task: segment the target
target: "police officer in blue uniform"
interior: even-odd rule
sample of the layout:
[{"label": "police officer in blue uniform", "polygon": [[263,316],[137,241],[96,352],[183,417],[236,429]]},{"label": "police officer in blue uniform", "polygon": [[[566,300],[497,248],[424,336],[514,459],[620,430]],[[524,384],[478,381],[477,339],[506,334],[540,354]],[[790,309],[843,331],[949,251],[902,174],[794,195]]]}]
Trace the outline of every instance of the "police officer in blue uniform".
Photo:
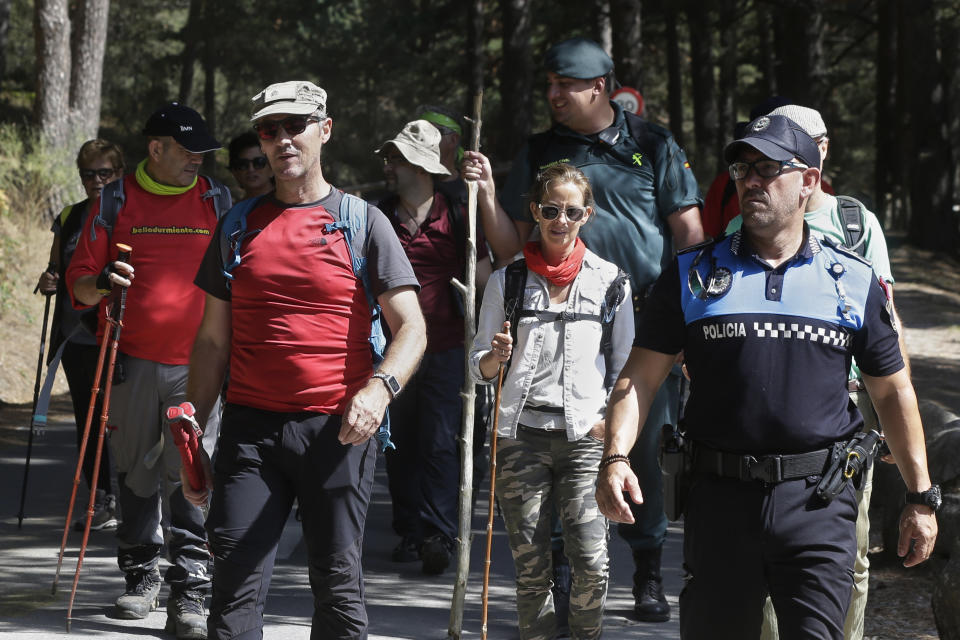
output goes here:
[{"label": "police officer in blue uniform", "polygon": [[904,509],[898,551],[907,567],[924,561],[934,548],[939,489],[931,484],[926,467],[924,438],[912,385],[903,365],[890,303],[869,264],[836,245],[811,235],[803,219],[805,203],[820,178],[820,157],[815,143],[800,127],[784,116],[764,116],[751,122],[744,137],[729,144],[725,151],[743,211],[743,229],[732,235],[682,253],[656,283],[640,323],[632,353],[613,391],[597,493],[599,507],[612,521],[628,520],[631,512],[623,492],[634,502],[644,499],[627,455],[637,435],[636,427],[679,352],[684,351],[692,385],[684,425],[692,457],[692,482],[686,504],[684,554],[687,581],[680,598],[681,635],[684,639],[739,640],[759,637],[763,600],[769,592],[780,621],[781,638],[841,640],[850,594],[856,542],[856,470],[871,448],[863,447],[853,456],[863,419],[847,396],[845,383],[852,356],[856,357],[912,499]]}]

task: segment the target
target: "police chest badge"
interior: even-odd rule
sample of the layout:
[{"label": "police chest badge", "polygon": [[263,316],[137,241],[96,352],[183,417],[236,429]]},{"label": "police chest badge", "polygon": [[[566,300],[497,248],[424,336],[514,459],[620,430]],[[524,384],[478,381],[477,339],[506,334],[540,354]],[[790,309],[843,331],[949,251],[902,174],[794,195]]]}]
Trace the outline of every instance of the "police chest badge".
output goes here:
[{"label": "police chest badge", "polygon": [[725,267],[717,267],[708,279],[707,283],[706,292],[709,297],[719,297],[723,295],[730,289],[732,281],[732,273]]},{"label": "police chest badge", "polygon": [[[728,268],[716,266],[716,260],[712,254],[712,246],[700,250],[690,266],[688,272],[687,283],[689,291],[697,298],[703,300],[721,297],[730,289],[732,282],[732,273]],[[700,272],[700,264],[705,254],[710,249],[710,267],[705,280]]]}]

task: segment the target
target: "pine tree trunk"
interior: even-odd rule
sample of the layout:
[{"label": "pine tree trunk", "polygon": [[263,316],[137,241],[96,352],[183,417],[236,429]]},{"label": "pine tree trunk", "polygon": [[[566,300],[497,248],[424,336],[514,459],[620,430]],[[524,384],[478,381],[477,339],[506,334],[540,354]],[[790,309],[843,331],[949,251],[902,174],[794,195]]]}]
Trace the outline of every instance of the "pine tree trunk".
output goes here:
[{"label": "pine tree trunk", "polygon": [[[713,27],[710,3],[702,0],[688,3],[686,12],[690,35],[691,69],[693,90],[695,149],[695,167],[715,167],[717,162],[714,156],[717,148],[718,128],[716,93],[716,85],[714,77]],[[707,180],[707,175],[701,170],[702,177]]]},{"label": "pine tree trunk", "polygon": [[7,54],[6,56],[10,23],[11,8],[12,0],[0,0],[0,80],[4,79],[6,68]]},{"label": "pine tree trunk", "polygon": [[593,23],[592,26],[593,38],[609,55],[613,56],[613,30],[611,16],[611,0],[593,0],[590,14]]},{"label": "pine tree trunk", "polygon": [[103,66],[106,44],[109,7],[109,0],[84,0],[79,4],[75,28],[69,100],[73,134],[79,139],[86,140],[97,137],[100,119]]},{"label": "pine tree trunk", "polygon": [[615,65],[617,78],[623,85],[632,87],[642,92],[643,88],[642,45],[642,10],[640,0],[609,0],[612,29],[612,52]]},{"label": "pine tree trunk", "polygon": [[36,0],[34,7],[34,18],[37,76],[36,82],[35,117],[44,143],[55,148],[62,148],[67,145],[69,126],[70,46],[70,28],[66,0]]},{"label": "pine tree trunk", "polygon": [[913,147],[910,154],[909,183],[911,210],[909,233],[912,242],[924,248],[956,252],[958,233],[952,209],[954,166],[949,147],[944,141],[948,126],[945,72],[938,54],[939,26],[933,0],[913,0],[902,7],[907,19],[899,24],[905,32],[905,48],[898,53],[911,57],[909,82],[910,86],[908,104]]},{"label": "pine tree trunk", "polygon": [[898,143],[896,112],[896,95],[897,19],[896,0],[878,0],[878,27],[876,61],[875,180],[875,212],[882,223],[890,219],[889,215],[893,209],[898,208],[894,195],[897,191],[895,183],[900,179],[900,160],[903,156],[897,151]]},{"label": "pine tree trunk", "polygon": [[469,92],[471,96],[480,93],[484,86],[485,55],[484,50],[484,13],[485,5],[484,0],[468,0],[467,5],[467,47]]},{"label": "pine tree trunk", "polygon": [[500,0],[503,16],[503,60],[501,66],[501,107],[499,139],[497,146],[501,157],[513,158],[531,131],[532,115],[533,75],[533,62],[530,43],[530,0]]},{"label": "pine tree trunk", "polygon": [[718,129],[717,144],[714,154],[717,162],[716,173],[725,171],[726,164],[723,158],[723,148],[727,141],[732,139],[734,127],[736,123],[736,101],[738,81],[737,66],[738,61],[737,54],[738,32],[737,28],[740,18],[738,14],[736,0],[724,0],[720,5],[719,33],[720,37],[718,103]]},{"label": "pine tree trunk", "polygon": [[199,26],[202,16],[204,0],[190,0],[187,22],[182,31],[181,36],[184,43],[184,47],[181,57],[181,68],[178,98],[181,103],[189,105],[191,101],[195,66],[200,47]]},{"label": "pine tree trunk", "polygon": [[663,8],[665,18],[666,32],[668,89],[668,106],[670,130],[679,146],[684,148],[683,115],[683,103],[680,52],[679,40],[677,32],[677,14],[675,4],[670,0],[665,0]]}]

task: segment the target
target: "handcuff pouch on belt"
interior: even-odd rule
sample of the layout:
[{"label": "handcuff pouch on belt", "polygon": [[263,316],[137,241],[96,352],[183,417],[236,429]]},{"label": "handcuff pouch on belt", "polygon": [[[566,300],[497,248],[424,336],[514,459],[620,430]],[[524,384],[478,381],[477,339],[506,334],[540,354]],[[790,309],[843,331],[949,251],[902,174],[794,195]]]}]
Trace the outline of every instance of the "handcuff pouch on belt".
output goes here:
[{"label": "handcuff pouch on belt", "polygon": [[660,448],[660,465],[663,476],[664,508],[665,514],[670,521],[676,521],[682,517],[692,478],[692,461],[689,444],[681,428],[671,424],[664,424],[661,431]]},{"label": "handcuff pouch on belt", "polygon": [[858,432],[847,443],[838,443],[835,448],[835,454],[830,464],[827,468],[816,488],[816,494],[825,504],[829,504],[838,495],[842,492],[847,482],[852,481],[857,482],[861,473],[871,465],[881,439],[880,433],[874,429],[868,432]]}]

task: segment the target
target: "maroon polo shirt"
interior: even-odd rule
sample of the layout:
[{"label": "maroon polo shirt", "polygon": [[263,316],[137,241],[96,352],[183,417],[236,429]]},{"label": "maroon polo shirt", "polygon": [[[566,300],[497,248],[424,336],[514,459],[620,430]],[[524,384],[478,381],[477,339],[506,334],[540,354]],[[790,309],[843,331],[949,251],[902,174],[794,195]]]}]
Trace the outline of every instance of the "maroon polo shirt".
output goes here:
[{"label": "maroon polo shirt", "polygon": [[[418,296],[427,327],[427,352],[437,352],[464,346],[464,320],[456,294],[450,281],[453,276],[463,282],[465,272],[465,238],[455,238],[447,199],[441,193],[435,193],[433,204],[424,222],[415,234],[411,234],[400,222],[397,210],[397,200],[394,196],[379,204],[381,208],[388,215],[421,286]],[[477,246],[477,261],[487,258],[487,249],[478,229]],[[464,243],[463,248],[458,248],[457,243]]]}]

